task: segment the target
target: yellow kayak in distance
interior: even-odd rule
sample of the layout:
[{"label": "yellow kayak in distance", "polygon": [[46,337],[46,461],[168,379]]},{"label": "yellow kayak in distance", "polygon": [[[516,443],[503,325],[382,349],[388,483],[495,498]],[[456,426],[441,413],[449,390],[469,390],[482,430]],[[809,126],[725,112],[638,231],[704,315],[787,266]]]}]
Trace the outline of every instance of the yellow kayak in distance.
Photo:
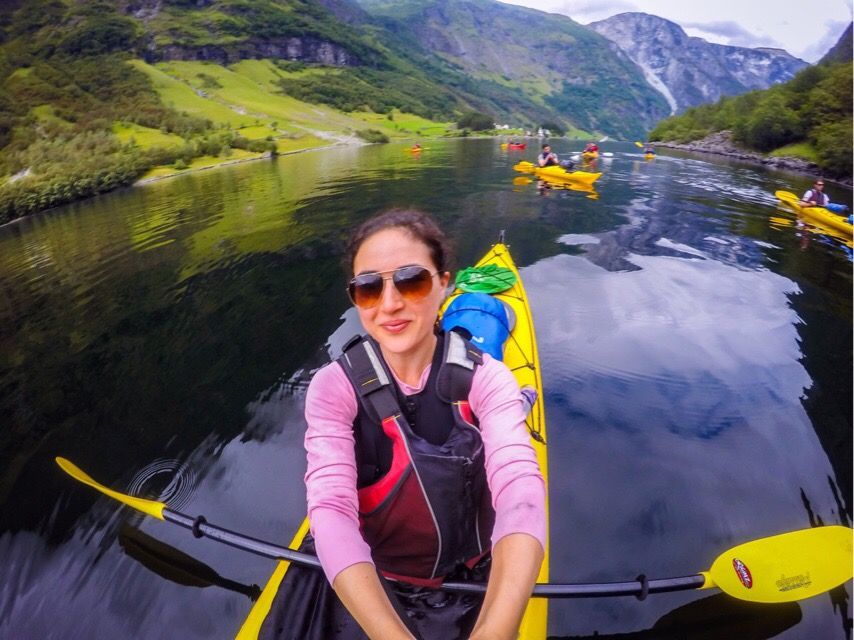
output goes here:
[{"label": "yellow kayak in distance", "polygon": [[782,190],[774,192],[776,197],[791,208],[797,213],[809,221],[814,220],[822,225],[833,229],[844,234],[850,239],[854,230],[854,226],[848,221],[846,217],[839,214],[836,214],[823,207],[813,206],[804,206],[800,204],[800,199],[796,194]]},{"label": "yellow kayak in distance", "polygon": [[528,161],[522,161],[513,166],[514,170],[524,173],[531,173],[547,181],[575,182],[579,183],[592,184],[603,174],[600,172],[568,171],[562,167],[558,166],[539,167]]},{"label": "yellow kayak in distance", "polygon": [[[493,295],[511,308],[515,315],[515,324],[505,344],[503,361],[514,374],[520,386],[529,385],[537,390],[537,399],[527,418],[527,424],[543,477],[548,488],[548,472],[542,379],[532,316],[526,293],[516,266],[506,245],[501,243],[493,246],[475,266],[494,264],[510,269],[516,276],[516,283],[507,290]],[[291,564],[286,561],[279,561],[264,588],[236,636],[236,640],[256,640]],[[524,640],[546,640],[548,628],[548,598],[530,598],[520,628],[519,639]],[[547,536],[544,560],[537,578],[537,583],[549,583],[549,545]],[[309,530],[309,521],[305,519],[288,546],[293,549],[299,548]],[[442,306],[442,313],[454,298],[464,292],[456,288]],[[546,492],[546,521],[548,524],[548,492]]]}]

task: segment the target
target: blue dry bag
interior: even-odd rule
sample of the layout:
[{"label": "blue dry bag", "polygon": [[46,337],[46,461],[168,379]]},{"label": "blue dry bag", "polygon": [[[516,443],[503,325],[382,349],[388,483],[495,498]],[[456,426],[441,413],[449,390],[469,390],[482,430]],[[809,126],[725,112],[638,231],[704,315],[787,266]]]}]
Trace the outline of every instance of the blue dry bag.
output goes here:
[{"label": "blue dry bag", "polygon": [[504,305],[497,299],[487,294],[479,293],[466,293],[458,296],[453,300],[443,315],[441,325],[443,330],[448,331],[456,327],[460,327],[470,334],[472,343],[498,360],[502,360],[504,343],[509,335],[510,329],[510,321]]}]

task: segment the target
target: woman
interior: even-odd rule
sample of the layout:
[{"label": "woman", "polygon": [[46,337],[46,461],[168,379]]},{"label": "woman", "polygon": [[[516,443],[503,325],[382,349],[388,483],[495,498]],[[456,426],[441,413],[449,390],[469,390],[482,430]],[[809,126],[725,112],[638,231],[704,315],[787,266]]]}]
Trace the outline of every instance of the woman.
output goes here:
[{"label": "woman", "polygon": [[[306,399],[307,497],[312,536],[326,577],[348,612],[369,638],[514,638],[542,560],[545,534],[544,485],[527,432],[522,399],[515,379],[505,365],[466,343],[470,363],[452,362],[450,346],[461,338],[436,332],[437,316],[449,282],[447,240],[431,218],[421,212],[393,210],[365,222],[352,237],[347,260],[353,276],[347,289],[369,338],[349,343],[342,358],[320,370],[311,382]],[[483,600],[445,594],[434,589],[444,578],[487,579],[489,587]],[[383,575],[404,581],[390,588]],[[452,394],[466,396],[448,402]]]}]

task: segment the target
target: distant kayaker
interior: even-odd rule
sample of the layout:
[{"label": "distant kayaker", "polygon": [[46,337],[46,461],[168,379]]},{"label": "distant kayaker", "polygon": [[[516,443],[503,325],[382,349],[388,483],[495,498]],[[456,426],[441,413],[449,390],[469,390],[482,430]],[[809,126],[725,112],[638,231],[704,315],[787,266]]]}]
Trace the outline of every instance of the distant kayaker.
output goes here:
[{"label": "distant kayaker", "polygon": [[799,205],[807,207],[823,207],[835,213],[842,214],[848,210],[848,206],[841,204],[835,204],[831,202],[829,197],[824,192],[825,182],[821,179],[817,179],[812,188],[807,190],[802,197]]},{"label": "distant kayaker", "polygon": [[[326,576],[321,593],[307,595],[308,603],[285,603],[288,628],[303,629],[306,615],[329,630],[327,637],[414,638],[508,638],[515,637],[544,555],[545,505],[544,483],[525,424],[524,402],[515,378],[506,366],[454,332],[439,332],[435,325],[450,280],[448,247],[444,234],[430,217],[418,211],[392,210],[364,222],[350,239],[346,266],[353,275],[347,289],[367,336],[349,341],[341,358],[319,370],[309,385],[306,398],[307,504],[313,542]],[[443,579],[489,581],[485,597],[447,593],[434,589]],[[462,391],[468,401],[451,403],[449,397]],[[403,580],[390,586],[377,573]]]},{"label": "distant kayaker", "polygon": [[542,153],[537,157],[538,166],[543,167],[559,165],[558,155],[551,151],[551,148],[549,144],[542,144]]},{"label": "distant kayaker", "polygon": [[800,204],[803,206],[818,206],[823,207],[827,205],[830,201],[829,197],[824,193],[824,184],[823,180],[819,179],[814,182],[813,187],[807,190],[802,197]]},{"label": "distant kayaker", "polygon": [[595,153],[599,151],[599,149],[598,145],[594,142],[590,142],[588,143],[587,143],[584,149],[583,153]]}]

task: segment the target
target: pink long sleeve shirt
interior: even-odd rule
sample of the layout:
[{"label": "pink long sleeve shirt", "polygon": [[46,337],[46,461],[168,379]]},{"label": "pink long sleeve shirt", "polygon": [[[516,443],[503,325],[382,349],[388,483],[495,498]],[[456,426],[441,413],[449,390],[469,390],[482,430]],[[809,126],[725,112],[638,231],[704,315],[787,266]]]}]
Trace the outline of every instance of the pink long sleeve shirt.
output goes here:
[{"label": "pink long sleeve shirt", "polygon": [[[370,549],[360,533],[358,513],[357,474],[354,445],[353,425],[358,409],[356,396],[342,368],[335,362],[317,371],[308,388],[305,413],[308,426],[305,437],[307,456],[306,488],[309,518],[318,556],[330,584],[341,571],[354,564],[362,562],[373,563]],[[504,364],[484,353],[484,364],[476,369],[469,398],[471,409],[478,418],[484,444],[486,472],[496,516],[492,537],[493,546],[503,537],[517,532],[534,536],[545,548],[545,486],[526,427],[522,400],[516,380]],[[403,393],[408,396],[422,390],[429,376],[431,364],[423,371],[418,387],[413,387],[396,380]]]}]

